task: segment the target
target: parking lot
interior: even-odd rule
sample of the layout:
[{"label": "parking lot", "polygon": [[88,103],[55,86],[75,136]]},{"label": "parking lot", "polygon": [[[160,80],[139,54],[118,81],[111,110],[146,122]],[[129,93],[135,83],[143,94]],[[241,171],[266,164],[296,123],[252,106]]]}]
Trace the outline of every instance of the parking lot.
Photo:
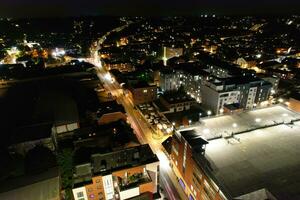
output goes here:
[{"label": "parking lot", "polygon": [[300,119],[300,114],[292,111],[283,106],[277,105],[276,106],[254,110],[237,114],[220,116],[202,119],[199,125],[192,127],[180,129],[179,131],[193,129],[200,135],[204,138],[208,140],[219,137],[227,137],[233,134],[237,134],[241,132],[254,130],[265,127],[283,123],[289,123],[293,120]]}]

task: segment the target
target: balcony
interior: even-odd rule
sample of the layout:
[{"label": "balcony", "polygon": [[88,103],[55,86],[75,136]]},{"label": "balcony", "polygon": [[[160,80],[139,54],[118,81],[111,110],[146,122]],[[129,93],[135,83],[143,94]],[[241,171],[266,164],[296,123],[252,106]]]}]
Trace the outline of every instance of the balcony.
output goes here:
[{"label": "balcony", "polygon": [[140,185],[148,183],[152,181],[150,177],[147,172],[142,172],[140,173],[136,173],[129,176],[125,177],[122,178],[118,177],[118,184],[120,191],[122,191],[137,187]]}]

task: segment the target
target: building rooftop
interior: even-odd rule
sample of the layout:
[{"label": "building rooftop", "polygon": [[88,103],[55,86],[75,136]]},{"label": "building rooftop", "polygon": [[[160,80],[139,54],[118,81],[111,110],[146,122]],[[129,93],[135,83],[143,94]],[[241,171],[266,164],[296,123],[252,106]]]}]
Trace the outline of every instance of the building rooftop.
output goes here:
[{"label": "building rooftop", "polygon": [[124,107],[116,102],[117,101],[107,101],[109,102],[104,102],[100,104],[99,109],[97,111],[97,117],[100,117],[105,114],[109,113],[120,112],[125,113]]},{"label": "building rooftop", "polygon": [[142,88],[153,87],[157,87],[154,85],[150,85],[146,82],[144,81],[140,81],[136,83],[132,83],[131,86],[131,87],[135,89]]},{"label": "building rooftop", "polygon": [[120,150],[116,151],[108,152],[102,151],[96,152],[94,147],[92,151],[88,150],[81,151],[80,153],[87,158],[85,162],[81,162],[75,166],[76,170],[74,176],[76,185],[82,185],[82,182],[91,181],[91,177],[94,175],[105,175],[111,173],[115,171],[133,167],[147,164],[159,161],[157,157],[153,152],[148,144],[143,144],[145,145],[141,145]]},{"label": "building rooftop", "polygon": [[225,137],[229,136],[233,133],[237,134],[243,132],[268,126],[273,126],[280,123],[289,122],[292,120],[300,119],[300,114],[292,111],[280,105],[276,105],[271,107],[253,110],[231,115],[231,114],[214,117],[202,118],[200,125],[179,129],[179,131],[182,131],[194,129],[198,135],[202,136],[204,139],[209,140],[222,136]]},{"label": "building rooftop", "polygon": [[174,104],[186,102],[190,101],[194,101],[197,102],[192,97],[188,95],[184,92],[178,91],[171,91],[169,92],[170,91],[166,92],[162,95],[161,94],[161,98],[162,98],[170,104]]},{"label": "building rooftop", "polygon": [[196,147],[200,147],[206,144],[207,144],[209,143],[198,134],[197,133],[195,130],[186,130],[181,132],[181,136],[187,141],[189,145],[191,145],[192,148]]},{"label": "building rooftop", "polygon": [[107,171],[113,171],[130,167],[133,167],[158,161],[158,160],[157,156],[153,153],[149,145],[145,144],[146,145],[142,145],[125,149],[104,154],[93,154],[91,157],[93,168],[94,173],[98,174],[99,173],[104,173]]},{"label": "building rooftop", "polygon": [[231,198],[237,197],[246,194],[265,188],[273,194],[278,199],[300,199],[300,194],[299,190],[300,186],[300,158],[299,160],[300,149],[299,145],[300,141],[300,123],[296,122],[292,125],[283,124],[272,127],[265,128],[252,131],[237,135],[238,140],[233,138],[229,141],[222,138],[210,141],[206,148],[206,157],[210,164],[212,174],[216,179],[222,191]]},{"label": "building rooftop", "polygon": [[54,199],[59,197],[59,172],[57,167],[48,169],[48,170],[38,174],[21,176],[19,177],[7,180],[1,183],[0,192],[0,199],[24,199],[24,195],[28,199],[34,199],[38,200],[47,199]]}]

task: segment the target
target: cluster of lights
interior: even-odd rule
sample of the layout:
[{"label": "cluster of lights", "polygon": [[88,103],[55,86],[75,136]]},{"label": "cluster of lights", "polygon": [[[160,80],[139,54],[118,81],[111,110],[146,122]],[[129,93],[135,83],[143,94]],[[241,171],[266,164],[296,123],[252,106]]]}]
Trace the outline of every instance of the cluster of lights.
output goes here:
[{"label": "cluster of lights", "polygon": [[64,56],[66,52],[65,51],[65,50],[57,48],[55,48],[52,52],[52,56],[55,57],[60,57]]}]

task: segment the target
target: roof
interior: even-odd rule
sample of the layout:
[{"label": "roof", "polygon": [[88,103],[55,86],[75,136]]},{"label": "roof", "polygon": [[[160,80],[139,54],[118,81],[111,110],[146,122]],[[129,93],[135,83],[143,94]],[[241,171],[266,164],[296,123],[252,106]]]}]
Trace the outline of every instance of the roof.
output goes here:
[{"label": "roof", "polygon": [[146,82],[144,81],[140,81],[136,83],[132,83],[131,86],[131,87],[135,89],[140,88],[155,87],[157,86],[153,85],[150,85]]},{"label": "roof", "polygon": [[139,165],[147,164],[155,162],[159,162],[157,157],[152,151],[149,145],[145,144],[146,145],[142,145],[117,151],[104,154],[95,154],[91,156],[92,166],[93,164],[94,173],[100,173],[108,171],[113,171],[130,167],[141,166]]},{"label": "roof", "polygon": [[[157,157],[153,152],[148,144],[143,144],[145,145],[140,145],[116,151],[109,152],[101,151],[97,152],[96,148],[85,150],[81,153],[86,159],[86,161],[76,165],[75,168],[79,170],[75,176],[75,178],[78,174],[78,178],[75,181],[77,185],[81,185],[81,181],[90,181],[91,176],[96,175],[94,174],[101,175],[105,175],[111,173],[115,171],[133,167],[147,164],[157,162],[159,161]],[[89,165],[90,162],[91,168]]]},{"label": "roof", "polygon": [[57,167],[53,167],[39,174],[31,175],[27,175],[11,179],[5,181],[5,183],[1,183],[0,190],[0,199],[24,199],[24,195],[29,199],[43,200],[48,199],[54,199],[59,196],[59,172]]},{"label": "roof", "polygon": [[[193,129],[206,140],[210,140],[221,136],[225,137],[233,133],[237,133],[252,130],[250,129],[255,129],[266,126],[270,126],[275,124],[282,123],[285,121],[288,122],[292,120],[300,119],[300,114],[292,111],[283,106],[277,105],[276,106],[253,110],[239,113],[235,114],[227,114],[215,117],[202,118],[200,124],[191,128],[183,128],[179,131],[189,130]],[[234,122],[236,125],[236,127],[233,126]]]},{"label": "roof", "polygon": [[186,102],[191,101],[195,101],[196,103],[196,100],[190,96],[185,93],[186,92],[176,91],[167,91],[169,92],[165,92],[163,95],[159,96],[162,98],[170,104],[174,104]]},{"label": "roof", "polygon": [[228,141],[222,138],[210,141],[206,148],[206,156],[211,166],[213,175],[219,183],[221,190],[231,198],[240,196],[261,189],[266,188],[278,199],[300,199],[300,157],[299,159],[300,150],[299,146],[300,140],[300,124],[299,122],[292,126],[289,126],[284,124],[272,127],[252,131],[237,135],[240,140],[232,139]]},{"label": "roof", "polygon": [[197,147],[201,147],[206,144],[207,144],[209,143],[195,132],[197,131],[191,130],[185,130],[187,131],[182,131],[180,132],[181,136],[185,139],[192,148]]},{"label": "roof", "polygon": [[97,117],[100,117],[105,114],[109,113],[120,112],[125,113],[124,107],[120,104],[119,104],[115,101],[107,101],[109,102],[104,102],[100,104],[99,109],[97,111]]},{"label": "roof", "polygon": [[36,124],[28,126],[21,127],[19,128],[15,128],[11,134],[10,135],[11,143],[13,143],[15,144],[30,141],[31,141],[48,138],[51,138],[51,129],[53,124],[50,122],[46,122],[44,123]]},{"label": "roof", "polygon": [[241,107],[239,103],[235,103],[231,104],[225,104],[224,107],[230,110],[236,110],[241,109]]}]

